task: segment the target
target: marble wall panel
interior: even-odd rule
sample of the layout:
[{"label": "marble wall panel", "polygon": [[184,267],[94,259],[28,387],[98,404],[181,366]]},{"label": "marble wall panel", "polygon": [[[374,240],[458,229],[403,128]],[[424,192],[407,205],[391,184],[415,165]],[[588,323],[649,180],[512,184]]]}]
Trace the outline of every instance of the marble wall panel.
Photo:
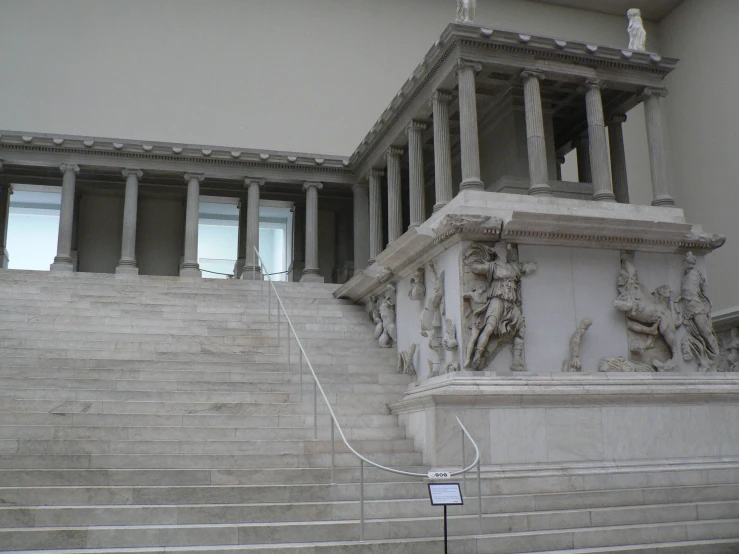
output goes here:
[{"label": "marble wall panel", "polygon": [[490,435],[489,444],[490,463],[497,464],[535,463],[547,460],[546,408],[531,408],[527,409],[513,408],[488,410]]},{"label": "marble wall panel", "polygon": [[563,408],[546,408],[547,462],[599,460],[604,459],[604,445],[601,409],[597,407],[589,408]]}]

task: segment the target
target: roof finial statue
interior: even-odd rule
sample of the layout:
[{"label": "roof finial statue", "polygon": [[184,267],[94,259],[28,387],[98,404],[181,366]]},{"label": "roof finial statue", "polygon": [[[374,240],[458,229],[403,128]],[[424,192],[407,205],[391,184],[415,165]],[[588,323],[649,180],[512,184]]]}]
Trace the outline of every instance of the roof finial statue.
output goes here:
[{"label": "roof finial statue", "polygon": [[474,19],[477,0],[457,0],[457,10],[455,22],[458,23],[472,24]]},{"label": "roof finial statue", "polygon": [[641,10],[634,8],[628,10],[627,15],[629,19],[628,32],[630,38],[628,50],[645,51],[646,49],[646,41],[647,35],[643,25],[643,21],[641,15]]}]

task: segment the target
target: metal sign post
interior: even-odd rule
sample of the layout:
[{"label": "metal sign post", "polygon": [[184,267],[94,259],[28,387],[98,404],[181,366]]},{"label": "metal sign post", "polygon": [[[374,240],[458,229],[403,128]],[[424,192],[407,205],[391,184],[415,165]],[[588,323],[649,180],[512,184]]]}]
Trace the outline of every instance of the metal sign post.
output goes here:
[{"label": "metal sign post", "polygon": [[448,554],[448,538],[447,505],[463,505],[462,495],[459,483],[428,483],[431,504],[434,506],[442,505],[444,509],[444,553]]}]

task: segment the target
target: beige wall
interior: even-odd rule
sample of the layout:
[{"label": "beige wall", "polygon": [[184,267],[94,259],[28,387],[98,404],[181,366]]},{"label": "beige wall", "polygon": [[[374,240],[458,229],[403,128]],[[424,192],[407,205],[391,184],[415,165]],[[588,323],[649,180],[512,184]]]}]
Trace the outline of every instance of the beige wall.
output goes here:
[{"label": "beige wall", "polygon": [[[0,0],[0,73],[3,85],[0,90],[0,129],[21,130],[343,154],[351,153],[454,15],[456,0]],[[625,18],[515,0],[479,0],[477,21],[494,27],[580,39],[617,46],[627,46]]]},{"label": "beige wall", "polygon": [[662,22],[660,32],[665,51],[680,58],[680,66],[667,80],[669,95],[665,103],[671,134],[673,157],[673,189],[677,204],[684,208],[689,220],[703,223],[707,230],[726,234],[728,238],[726,245],[707,258],[711,297],[717,310],[739,305],[739,288],[736,283],[739,272],[739,98],[739,61],[739,2],[732,0],[687,0]]}]

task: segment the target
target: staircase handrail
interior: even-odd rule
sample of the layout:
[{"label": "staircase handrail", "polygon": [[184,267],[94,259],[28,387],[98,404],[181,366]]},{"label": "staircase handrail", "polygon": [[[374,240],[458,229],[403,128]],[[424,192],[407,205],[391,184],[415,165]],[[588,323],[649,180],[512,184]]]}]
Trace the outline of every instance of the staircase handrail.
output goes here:
[{"label": "staircase handrail", "polygon": [[[276,288],[269,272],[257,248],[253,248],[259,262],[260,277],[266,275],[270,287],[267,293],[273,292],[279,306],[284,314],[288,327],[295,339],[301,353],[301,399],[303,390],[302,375],[302,359],[305,359],[314,381],[314,439],[317,438],[317,419],[316,390],[320,392],[332,421],[331,432],[332,453],[331,468],[331,481],[334,482],[335,456],[335,450],[334,429],[338,429],[341,440],[352,454],[357,457],[360,461],[362,507],[361,512],[361,525],[360,540],[364,541],[364,511],[363,506],[364,498],[364,463],[391,473],[415,477],[427,478],[430,474],[409,471],[388,467],[373,461],[360,453],[352,446],[346,437],[336,415],[289,316],[282,300]],[[458,416],[454,416],[462,430],[462,468],[458,470],[449,472],[450,477],[460,475],[466,477],[466,473],[477,467],[480,533],[482,531],[481,517],[482,509],[481,502],[480,463],[480,452],[479,447]],[[471,442],[475,452],[474,460],[469,466],[464,466],[464,436]],[[279,308],[277,314],[277,327],[278,347],[280,337]],[[288,370],[290,366],[290,338],[288,334]],[[256,268],[252,263],[252,280],[255,280]],[[267,312],[271,321],[271,302]],[[265,279],[261,278],[263,285]]]}]

